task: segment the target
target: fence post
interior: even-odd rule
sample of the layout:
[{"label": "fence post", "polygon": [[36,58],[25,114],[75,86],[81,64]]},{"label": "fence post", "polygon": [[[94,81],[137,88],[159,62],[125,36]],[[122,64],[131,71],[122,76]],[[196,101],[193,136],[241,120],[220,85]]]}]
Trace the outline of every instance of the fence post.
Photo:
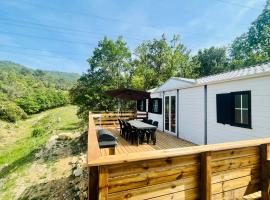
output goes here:
[{"label": "fence post", "polygon": [[263,144],[260,146],[261,150],[261,186],[262,187],[261,190],[262,200],[269,200],[270,198],[270,152],[269,154],[270,148],[270,144]]},{"label": "fence post", "polygon": [[115,147],[111,147],[113,148],[109,148],[109,155],[115,155]]},{"label": "fence post", "polygon": [[99,173],[98,166],[93,166],[95,167],[89,167],[88,188],[88,200],[98,200],[99,196],[98,198],[99,192]]},{"label": "fence post", "polygon": [[205,152],[201,154],[201,181],[200,185],[201,193],[201,200],[210,200],[211,198],[211,181],[212,177],[211,160],[211,152]]},{"label": "fence post", "polygon": [[99,200],[107,200],[108,198],[108,171],[106,167],[105,166],[101,166],[100,168],[99,179]]}]

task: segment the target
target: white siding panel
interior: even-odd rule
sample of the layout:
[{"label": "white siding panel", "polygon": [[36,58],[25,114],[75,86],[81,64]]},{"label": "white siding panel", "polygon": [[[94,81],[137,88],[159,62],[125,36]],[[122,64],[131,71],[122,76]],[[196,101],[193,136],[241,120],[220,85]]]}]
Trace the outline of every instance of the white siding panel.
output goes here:
[{"label": "white siding panel", "polygon": [[[163,129],[163,114],[160,114],[148,113],[148,118],[153,120],[154,121],[158,121],[158,129],[162,131]],[[162,98],[163,96],[162,92],[158,93],[151,93],[151,98]]]},{"label": "white siding panel", "polygon": [[197,144],[204,144],[204,88],[202,87],[194,87],[196,88],[192,88],[184,89],[179,91],[179,117],[178,121],[179,127],[179,137],[187,140]]},{"label": "white siding panel", "polygon": [[[208,143],[212,144],[215,143],[220,143],[234,141],[253,139],[261,138],[266,137],[270,137],[270,77],[262,77],[260,78],[253,78],[244,80],[234,81],[223,83],[211,85],[208,86]],[[252,129],[243,128],[217,123],[216,116],[216,94],[231,92],[241,91],[245,91],[250,89],[251,93],[251,109]]]}]

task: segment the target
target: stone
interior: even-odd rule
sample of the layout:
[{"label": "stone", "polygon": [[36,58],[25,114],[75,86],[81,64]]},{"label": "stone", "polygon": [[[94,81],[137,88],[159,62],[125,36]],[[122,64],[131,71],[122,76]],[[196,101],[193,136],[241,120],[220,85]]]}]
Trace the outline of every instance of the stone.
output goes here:
[{"label": "stone", "polygon": [[74,175],[78,177],[79,176],[83,174],[83,170],[80,168],[76,168],[73,173]]},{"label": "stone", "polygon": [[73,134],[68,132],[64,133],[60,133],[58,136],[58,139],[61,140],[71,140],[75,138]]}]

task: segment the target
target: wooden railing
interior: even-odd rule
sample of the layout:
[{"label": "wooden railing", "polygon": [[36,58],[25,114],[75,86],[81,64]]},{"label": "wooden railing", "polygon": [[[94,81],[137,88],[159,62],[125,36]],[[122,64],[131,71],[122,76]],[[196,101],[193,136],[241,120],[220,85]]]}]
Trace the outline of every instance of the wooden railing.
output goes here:
[{"label": "wooden railing", "polygon": [[131,112],[133,111],[124,112],[118,113],[120,112],[115,112],[109,111],[111,112],[92,112],[92,115],[94,118],[95,125],[98,126],[105,128],[118,127],[119,125],[118,119],[124,120],[133,119],[140,119],[147,118],[148,114],[147,112]]},{"label": "wooden railing", "polygon": [[237,199],[254,192],[261,191],[263,200],[270,200],[270,193],[270,138],[246,141],[228,143],[161,150],[124,154],[105,156],[100,156],[97,142],[93,141],[97,139],[92,116],[90,114],[89,123],[88,147],[89,185],[89,199],[94,200],[104,200],[135,199],[139,200],[144,199],[158,200],[165,199],[200,199],[204,200],[233,199]]}]

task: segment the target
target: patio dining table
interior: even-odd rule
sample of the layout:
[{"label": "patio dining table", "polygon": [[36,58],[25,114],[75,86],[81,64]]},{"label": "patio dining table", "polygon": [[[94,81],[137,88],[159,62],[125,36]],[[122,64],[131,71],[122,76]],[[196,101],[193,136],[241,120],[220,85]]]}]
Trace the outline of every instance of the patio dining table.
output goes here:
[{"label": "patio dining table", "polygon": [[[155,131],[157,128],[156,126],[149,124],[143,122],[138,120],[129,120],[128,123],[139,131],[140,131],[153,130],[153,135],[154,133],[155,135]],[[157,141],[154,141],[154,145],[156,142]],[[155,136],[154,134],[154,139],[155,137]],[[149,142],[148,140],[147,142]]]}]

